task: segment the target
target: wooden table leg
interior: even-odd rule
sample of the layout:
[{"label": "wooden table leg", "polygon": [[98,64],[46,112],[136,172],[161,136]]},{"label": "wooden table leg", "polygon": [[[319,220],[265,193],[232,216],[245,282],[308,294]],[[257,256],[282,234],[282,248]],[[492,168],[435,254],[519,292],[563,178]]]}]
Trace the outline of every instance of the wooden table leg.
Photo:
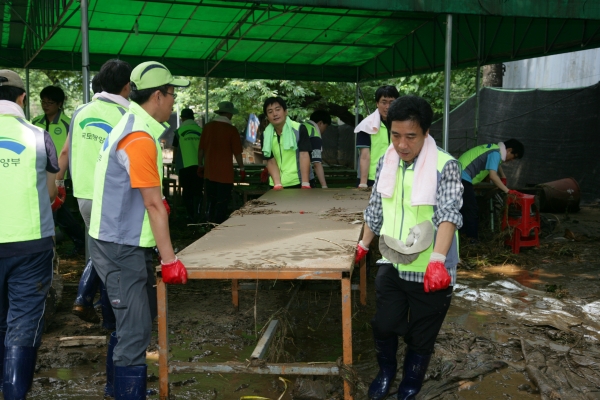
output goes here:
[{"label": "wooden table leg", "polygon": [[[352,315],[351,282],[350,277],[342,279],[341,286],[342,284],[342,322],[343,344],[343,363],[346,365],[352,365]],[[353,398],[350,383],[344,380],[344,400],[353,400]]]},{"label": "wooden table leg", "polygon": [[367,299],[367,272],[366,257],[365,257],[360,261],[359,265],[360,281],[359,287],[360,285],[360,301],[362,305],[366,305]]},{"label": "wooden table leg", "polygon": [[232,302],[236,310],[240,309],[239,308],[239,291],[238,280],[233,278],[232,283]]},{"label": "wooden table leg", "polygon": [[167,290],[166,285],[161,278],[157,278],[158,334],[159,369],[159,396],[161,400],[166,400],[169,398],[168,355],[168,334],[167,305]]}]

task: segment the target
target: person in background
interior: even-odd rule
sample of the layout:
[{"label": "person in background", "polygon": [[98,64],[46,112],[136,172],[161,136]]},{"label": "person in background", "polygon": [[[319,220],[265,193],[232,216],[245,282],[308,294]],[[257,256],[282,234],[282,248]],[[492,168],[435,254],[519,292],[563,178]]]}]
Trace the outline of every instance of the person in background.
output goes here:
[{"label": "person in background", "polygon": [[152,322],[156,315],[156,281],[153,260],[153,247],[157,247],[161,257],[161,273],[163,282],[170,284],[186,284],[187,272],[182,262],[175,256],[170,238],[168,219],[169,210],[162,194],[162,150],[158,138],[169,128],[165,121],[169,120],[176,96],[175,87],[188,87],[190,82],[185,79],[175,79],[163,64],[151,61],[137,65],[131,73],[130,107],[107,137],[97,158],[93,200],[89,231],[90,239],[89,246],[93,264],[105,285],[116,319],[116,344],[113,350],[113,379],[115,399],[145,400],[147,372],[146,351],[151,339]]},{"label": "person in background", "polygon": [[[89,230],[95,183],[95,172],[98,156],[105,143],[110,132],[129,108],[130,78],[132,67],[124,60],[112,59],[105,62],[91,83],[96,92],[90,102],[78,108],[73,115],[69,138],[61,152],[59,160],[61,168],[58,177],[62,176],[70,163],[73,183],[73,195],[77,198],[80,212],[84,220],[87,230]],[[94,309],[94,298],[99,287],[101,292],[102,327],[110,331],[114,331],[116,326],[115,316],[105,288],[90,258],[87,263],[80,279],[76,298],[72,307],[72,313],[85,321],[95,323],[100,321]],[[112,354],[116,341],[116,334],[113,332],[108,345],[106,366],[108,383],[105,387],[105,395],[113,396],[112,371]]]},{"label": "person in background", "polygon": [[55,183],[55,175],[59,170],[56,149],[48,132],[27,122],[23,110],[26,94],[24,85],[18,74],[10,70],[0,70],[0,181],[11,188],[10,195],[3,196],[3,205],[0,209],[0,299],[0,382],[5,400],[24,400],[33,380],[38,348],[41,344],[44,321],[43,317],[46,298],[52,283],[53,238],[54,232],[51,204],[55,205],[57,190]]},{"label": "person in background", "polygon": [[524,147],[522,143],[515,139],[510,139],[496,144],[484,144],[473,148],[465,152],[459,157],[459,161],[462,167],[462,183],[464,187],[463,200],[463,205],[460,211],[464,222],[460,232],[465,234],[470,242],[475,243],[478,241],[478,206],[473,186],[479,183],[489,175],[491,181],[504,193],[519,194],[519,192],[508,190],[506,177],[501,167],[501,163],[506,163],[523,157],[524,153]]},{"label": "person in background", "polygon": [[274,190],[281,190],[285,188],[294,188],[311,189],[310,153],[312,152],[312,147],[306,126],[290,119],[288,115],[286,102],[280,97],[272,97],[265,100],[263,107],[263,111],[267,117],[269,124],[264,131],[262,147],[263,154],[267,160],[267,168],[270,176],[269,183]]},{"label": "person in background", "polygon": [[375,279],[376,297],[376,311],[371,323],[380,371],[369,387],[369,399],[381,400],[387,397],[397,370],[398,337],[402,336],[407,346],[403,366],[403,377],[396,397],[401,400],[413,400],[420,390],[433,352],[436,339],[450,305],[459,257],[457,228],[462,225],[462,217],[459,211],[462,204],[462,190],[459,162],[437,146],[428,131],[434,114],[429,103],[418,96],[403,96],[394,101],[389,108],[388,119],[392,142],[377,164],[374,186],[365,213],[364,236],[357,246],[356,262],[364,258],[374,237],[380,235],[379,248],[383,256]]},{"label": "person in background", "polygon": [[199,165],[197,171],[198,176],[204,178],[207,199],[206,218],[208,222],[220,224],[228,218],[228,207],[231,197],[234,179],[233,160],[234,156],[240,170],[240,176],[242,183],[247,178],[242,157],[242,146],[238,131],[231,123],[232,116],[239,112],[230,101],[223,101],[218,104],[218,109],[214,112],[218,115],[205,126],[201,137],[198,152]]},{"label": "person in background", "polygon": [[[65,95],[63,90],[56,86],[46,86],[40,93],[41,103],[44,114],[33,118],[31,123],[47,131],[50,135],[55,146],[56,153],[59,154],[66,143],[70,126],[70,118],[65,115],[63,111],[63,106],[65,99]],[[55,223],[73,242],[75,246],[75,252],[81,254],[85,254],[85,236],[82,228],[67,207],[59,207],[54,214]],[[64,202],[66,199],[66,191],[64,183],[65,177],[69,178],[68,174],[64,173],[58,178],[59,198]]]},{"label": "person in background", "polygon": [[203,179],[197,176],[198,162],[198,151],[202,130],[194,120],[194,114],[193,110],[186,108],[181,111],[181,125],[175,132],[172,146],[175,148],[175,158],[179,160],[181,167],[178,172],[179,182],[182,189],[182,197],[187,213],[187,217],[190,222],[195,222],[198,214],[198,207],[201,202],[202,197]]},{"label": "person in background", "polygon": [[360,157],[358,187],[364,188],[373,186],[377,164],[390,144],[389,128],[386,124],[388,110],[392,102],[400,96],[395,86],[388,85],[378,88],[375,94],[377,109],[358,124],[354,131],[357,134],[356,139],[356,146],[359,150]]},{"label": "person in background", "polygon": [[323,144],[322,136],[325,131],[331,124],[331,116],[326,110],[317,110],[311,114],[309,121],[305,123],[312,147],[311,160],[315,174],[322,188],[327,188],[327,185],[322,164],[322,158]]}]

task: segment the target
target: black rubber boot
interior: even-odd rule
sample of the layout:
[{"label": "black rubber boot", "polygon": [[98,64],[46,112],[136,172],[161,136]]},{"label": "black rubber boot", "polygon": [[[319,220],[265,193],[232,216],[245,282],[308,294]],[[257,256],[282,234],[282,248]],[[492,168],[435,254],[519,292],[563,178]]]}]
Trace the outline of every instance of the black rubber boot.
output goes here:
[{"label": "black rubber boot", "polygon": [[397,363],[396,354],[398,346],[398,335],[393,335],[387,338],[383,339],[375,337],[375,347],[377,354],[377,359],[380,369],[378,374],[369,387],[368,396],[369,400],[378,400],[385,399],[390,390],[391,384],[396,374],[397,368]]},{"label": "black rubber boot", "polygon": [[87,263],[80,279],[77,295],[71,312],[86,322],[99,323],[100,319],[94,309],[93,303],[94,297],[98,289],[98,286],[101,281],[94,268],[90,257]]},{"label": "black rubber boot", "polygon": [[5,348],[4,364],[3,391],[4,400],[24,400],[31,386],[33,378],[35,367],[37,353],[37,349],[33,347],[12,346]]},{"label": "black rubber boot", "polygon": [[107,382],[104,389],[104,398],[108,397],[111,398],[115,397],[114,390],[114,367],[113,358],[114,348],[118,342],[116,331],[111,333],[107,351],[106,360],[106,372]]},{"label": "black rubber boot", "polygon": [[403,379],[399,387],[397,397],[398,400],[414,400],[421,389],[425,376],[431,357],[431,355],[420,355],[411,350],[407,349],[404,362]]}]

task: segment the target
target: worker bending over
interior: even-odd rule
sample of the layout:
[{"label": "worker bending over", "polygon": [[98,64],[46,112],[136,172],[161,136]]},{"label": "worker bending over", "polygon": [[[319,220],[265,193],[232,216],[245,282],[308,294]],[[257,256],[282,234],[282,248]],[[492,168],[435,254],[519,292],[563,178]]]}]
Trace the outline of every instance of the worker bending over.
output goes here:
[{"label": "worker bending over", "polygon": [[473,186],[479,183],[489,175],[490,180],[504,193],[509,193],[510,191],[507,186],[506,177],[501,167],[501,163],[506,163],[523,157],[524,151],[524,147],[522,143],[515,139],[511,139],[497,144],[484,144],[473,148],[467,151],[458,158],[462,168],[462,183],[464,187],[463,200],[463,205],[460,211],[463,217],[463,226],[461,230],[472,243],[478,241],[478,206]]}]

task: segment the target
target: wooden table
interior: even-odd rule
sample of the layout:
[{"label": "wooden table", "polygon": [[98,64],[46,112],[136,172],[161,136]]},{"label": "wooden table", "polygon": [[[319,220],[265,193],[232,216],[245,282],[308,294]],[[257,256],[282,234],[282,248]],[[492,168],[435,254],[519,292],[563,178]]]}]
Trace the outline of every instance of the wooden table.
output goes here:
[{"label": "wooden table", "polygon": [[[362,219],[362,213],[368,204],[369,192],[356,189],[285,189],[281,191],[269,191],[258,200],[265,203],[259,207],[251,203],[237,214],[182,251],[178,255],[188,269],[188,279],[232,279],[232,299],[234,306],[238,306],[238,280],[337,280],[341,281],[343,352],[343,364],[352,365],[351,278],[354,266],[354,250],[362,232],[362,223],[351,223]],[[168,354],[167,287],[159,277],[157,281],[160,399],[168,399],[168,377],[169,371]],[[360,266],[360,300],[366,305],[366,267],[363,261]],[[285,374],[300,364],[271,364],[272,369],[279,374]],[[344,381],[345,399],[352,399],[351,388],[348,382]],[[253,373],[253,367],[241,371],[238,366],[235,372]]]}]

